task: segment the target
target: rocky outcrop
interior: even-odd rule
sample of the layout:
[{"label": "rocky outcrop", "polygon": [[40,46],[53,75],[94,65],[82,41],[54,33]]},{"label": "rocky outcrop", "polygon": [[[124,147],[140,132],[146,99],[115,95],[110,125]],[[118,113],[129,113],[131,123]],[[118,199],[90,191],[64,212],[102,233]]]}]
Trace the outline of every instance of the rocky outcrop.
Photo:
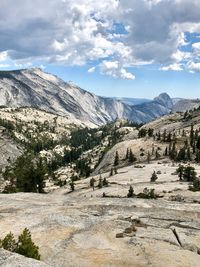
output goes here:
[{"label": "rocky outcrop", "polygon": [[175,112],[183,112],[188,111],[192,109],[197,108],[200,106],[200,100],[196,99],[198,100],[193,100],[183,99],[179,101],[173,106],[172,111]]},{"label": "rocky outcrop", "polygon": [[[34,243],[38,246],[42,261],[54,267],[99,267],[118,266],[123,267],[130,266],[147,267],[151,266],[158,267],[199,267],[200,258],[199,253],[200,205],[195,201],[199,200],[200,192],[192,192],[187,190],[189,184],[179,181],[178,175],[173,175],[178,165],[150,163],[142,168],[135,168],[131,166],[119,169],[117,174],[110,177],[108,172],[101,175],[108,180],[109,186],[100,189],[97,187],[99,176],[95,176],[95,189],[90,187],[90,178],[75,182],[75,191],[71,192],[69,187],[63,188],[49,194],[39,194],[23,193],[0,195],[0,239],[11,231],[17,236],[26,227],[30,230]],[[136,195],[145,188],[153,188],[160,198],[156,199],[128,198],[126,196],[131,184]],[[0,266],[18,267],[22,265],[6,265],[8,261],[7,257],[3,257],[0,252]],[[159,172],[157,183],[150,183],[150,174],[154,171]],[[172,201],[172,196],[177,195],[177,192],[183,196],[185,202]],[[197,164],[196,171],[200,175],[200,168]],[[102,198],[103,192],[106,197]]]},{"label": "rocky outcrop", "polygon": [[14,253],[12,253],[8,251],[1,249],[0,250],[0,266],[3,267],[51,267],[51,266],[44,263],[40,261],[37,261],[33,259],[27,258],[18,254]]}]

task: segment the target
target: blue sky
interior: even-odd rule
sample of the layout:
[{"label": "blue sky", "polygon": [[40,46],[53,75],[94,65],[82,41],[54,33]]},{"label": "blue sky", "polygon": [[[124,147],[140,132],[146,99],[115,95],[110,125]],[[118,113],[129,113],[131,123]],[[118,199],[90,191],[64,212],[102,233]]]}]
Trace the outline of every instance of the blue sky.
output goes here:
[{"label": "blue sky", "polygon": [[72,81],[87,90],[103,96],[131,97],[152,98],[165,91],[173,97],[200,98],[199,88],[200,82],[200,1],[192,0],[122,0],[106,0],[102,1],[88,0],[34,0],[25,0],[18,0],[16,5],[12,0],[0,0],[0,66],[0,70],[38,67],[42,67],[46,71],[57,75],[67,81]]},{"label": "blue sky", "polygon": [[157,70],[157,67],[140,68],[131,70],[136,74],[136,80],[125,80],[118,78],[114,78],[109,76],[101,75],[99,72],[90,74],[87,67],[64,67],[54,66],[48,65],[45,70],[48,72],[53,73],[60,77],[66,81],[73,81],[79,86],[85,89],[98,95],[111,97],[114,96],[120,97],[151,98],[151,99],[163,92],[167,92],[171,97],[196,98],[200,98],[200,73],[191,73],[187,71],[177,72],[171,71],[165,72]]}]

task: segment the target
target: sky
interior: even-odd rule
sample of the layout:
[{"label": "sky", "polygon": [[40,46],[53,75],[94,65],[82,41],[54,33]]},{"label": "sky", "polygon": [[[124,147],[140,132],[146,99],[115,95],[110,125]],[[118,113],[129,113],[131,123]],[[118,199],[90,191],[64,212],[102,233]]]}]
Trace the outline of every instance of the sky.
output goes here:
[{"label": "sky", "polygon": [[81,87],[98,95],[105,96],[152,98],[163,92],[167,92],[171,97],[200,98],[200,0],[106,0],[100,1],[88,0],[0,0],[0,70],[8,70],[26,68],[41,67],[46,71],[57,75],[67,81],[72,81]]}]

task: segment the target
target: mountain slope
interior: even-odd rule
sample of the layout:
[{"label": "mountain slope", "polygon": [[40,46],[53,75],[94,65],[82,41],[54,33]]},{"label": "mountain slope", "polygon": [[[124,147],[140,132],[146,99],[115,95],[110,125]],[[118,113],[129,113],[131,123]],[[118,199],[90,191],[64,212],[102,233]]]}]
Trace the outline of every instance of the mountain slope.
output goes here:
[{"label": "mountain slope", "polygon": [[197,108],[200,106],[200,100],[198,99],[194,100],[196,99],[182,99],[175,103],[175,104],[172,111],[175,112],[183,112],[188,111],[192,109]]},{"label": "mountain slope", "polygon": [[142,98],[136,98],[120,97],[116,97],[118,98],[113,98],[120,101],[131,106],[139,105],[142,104],[147,103],[152,101],[153,100]]},{"label": "mountain slope", "polygon": [[15,107],[23,107],[25,106],[37,108],[60,115],[84,121],[90,122],[96,125],[101,125],[122,118],[130,120],[135,122],[142,123],[148,122],[163,115],[170,113],[172,106],[172,102],[170,98],[167,94],[162,94],[157,98],[150,102],[135,106],[131,106],[120,101],[112,98],[99,97],[80,88],[75,85],[65,82],[53,75],[44,72],[40,69],[34,68],[36,69],[19,70],[15,71],[4,71],[0,72],[0,106]]}]

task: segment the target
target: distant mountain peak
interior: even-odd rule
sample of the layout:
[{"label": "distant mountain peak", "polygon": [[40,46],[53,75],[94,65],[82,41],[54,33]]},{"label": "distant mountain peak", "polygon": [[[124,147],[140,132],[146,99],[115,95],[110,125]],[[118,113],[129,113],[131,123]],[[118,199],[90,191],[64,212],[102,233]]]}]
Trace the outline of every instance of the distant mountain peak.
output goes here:
[{"label": "distant mountain peak", "polygon": [[82,121],[91,123],[94,125],[101,125],[119,119],[125,119],[139,123],[143,123],[148,122],[163,115],[170,113],[173,105],[170,97],[165,93],[160,95],[152,101],[147,102],[143,104],[133,106],[122,102],[113,98],[107,98],[98,96],[92,93],[90,93],[80,88],[73,83],[67,83],[55,75],[46,72],[41,68],[33,68],[29,69],[0,72],[0,106],[5,106],[14,108],[27,106],[28,107],[33,107],[64,116],[68,116],[73,120],[77,119]]},{"label": "distant mountain peak", "polygon": [[158,97],[154,98],[154,101],[168,108],[168,109],[172,109],[173,107],[173,102],[170,96],[165,92],[163,93],[161,93]]}]

